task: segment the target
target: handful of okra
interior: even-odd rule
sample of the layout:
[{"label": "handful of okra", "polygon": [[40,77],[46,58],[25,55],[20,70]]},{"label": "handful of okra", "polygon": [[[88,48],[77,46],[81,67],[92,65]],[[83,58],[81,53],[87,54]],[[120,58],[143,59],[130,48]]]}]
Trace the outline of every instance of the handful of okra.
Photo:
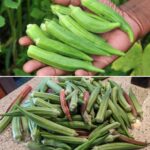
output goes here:
[{"label": "handful of okra", "polygon": [[15,104],[9,112],[2,114],[3,118],[0,122],[0,133],[4,130],[8,124],[8,122],[12,122],[12,132],[14,140],[18,142],[30,138],[32,142],[28,142],[28,148],[32,150],[85,150],[122,150],[120,149],[129,150],[139,149],[147,146],[147,143],[138,141],[135,140],[128,129],[132,129],[132,124],[135,123],[137,118],[142,118],[142,108],[131,88],[128,95],[122,87],[115,82],[110,80],[104,83],[98,78],[76,78],[72,77],[68,78],[59,77],[57,82],[45,77],[37,88],[30,94],[30,98],[24,102],[21,106]]},{"label": "handful of okra", "polygon": [[29,24],[26,31],[27,35],[35,42],[35,46],[31,45],[28,50],[28,56],[41,62],[48,65],[67,71],[74,71],[78,69],[86,69],[84,70],[100,73],[104,73],[105,71],[92,65],[93,58],[90,56],[93,55],[111,56],[113,55],[122,56],[126,54],[114,48],[105,41],[99,34],[108,32],[117,28],[119,28],[128,34],[128,35],[132,43],[134,40],[134,35],[130,26],[119,14],[109,7],[102,3],[95,0],[81,0],[83,6],[89,9],[92,13],[85,12],[79,7],[72,6],[66,7],[58,5],[52,5],[51,9],[54,15],[54,19],[45,19],[40,28],[37,24]]}]

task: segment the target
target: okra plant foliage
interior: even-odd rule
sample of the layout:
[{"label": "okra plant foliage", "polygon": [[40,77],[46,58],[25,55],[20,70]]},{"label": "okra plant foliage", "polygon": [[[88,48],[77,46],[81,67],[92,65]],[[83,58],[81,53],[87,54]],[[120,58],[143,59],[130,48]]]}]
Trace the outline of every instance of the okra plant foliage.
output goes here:
[{"label": "okra plant foliage", "polygon": [[[23,64],[28,60],[28,58],[26,54],[26,48],[21,47],[18,43],[18,39],[22,36],[25,35],[26,25],[32,23],[40,24],[43,19],[46,18],[52,18],[52,14],[50,8],[51,0],[1,0],[0,3],[0,69],[1,67],[0,75],[4,74],[5,75],[27,75],[22,69]],[[113,66],[113,67],[108,66],[107,70],[107,74],[116,74],[118,75],[123,73],[127,75],[131,74],[134,69],[132,67],[129,69],[124,68],[124,70],[119,70],[120,66],[116,70],[116,63],[118,62],[116,62],[110,66]],[[149,43],[150,43],[150,36],[149,34],[144,38],[142,39],[140,44],[138,45],[143,48],[147,47],[145,52],[144,52],[143,56],[139,55],[139,59],[144,61],[145,66],[149,61],[146,59],[143,60],[143,57],[146,57],[146,53],[150,53],[147,49],[150,49],[150,46],[147,46]],[[119,6],[128,0],[110,0]],[[124,58],[119,58],[122,59],[128,59],[129,55],[132,59],[133,61],[134,54],[134,52],[128,52],[133,54],[128,55]],[[134,75],[139,75],[140,71],[134,71]],[[136,61],[132,62],[131,66],[136,66]],[[143,66],[144,65],[140,65],[141,71]],[[124,65],[121,61],[121,65],[123,66]],[[115,68],[114,69],[114,64],[115,64]]]}]

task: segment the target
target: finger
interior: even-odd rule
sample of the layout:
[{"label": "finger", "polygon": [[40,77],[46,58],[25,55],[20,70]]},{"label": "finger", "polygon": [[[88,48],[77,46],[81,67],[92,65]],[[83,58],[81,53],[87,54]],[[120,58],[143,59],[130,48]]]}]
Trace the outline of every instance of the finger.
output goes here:
[{"label": "finger", "polygon": [[37,70],[38,69],[43,67],[46,66],[46,65],[38,61],[34,60],[29,60],[28,62],[24,64],[23,69],[26,73],[31,73]]},{"label": "finger", "polygon": [[37,71],[37,76],[57,76],[66,75],[67,73],[68,72],[58,69],[48,66],[46,67],[45,67]]},{"label": "finger", "polygon": [[70,0],[53,0],[55,4],[60,4],[61,5],[68,6],[70,4]]},{"label": "finger", "polygon": [[76,72],[75,70],[75,75],[78,76],[92,76],[96,73],[86,71],[84,70],[77,70]]},{"label": "finger", "polygon": [[81,2],[80,4],[80,0],[54,0],[54,3],[66,6],[70,5],[79,6],[80,6]]},{"label": "finger", "polygon": [[33,44],[33,42],[29,37],[25,36],[19,39],[19,44],[22,46],[28,46]]}]

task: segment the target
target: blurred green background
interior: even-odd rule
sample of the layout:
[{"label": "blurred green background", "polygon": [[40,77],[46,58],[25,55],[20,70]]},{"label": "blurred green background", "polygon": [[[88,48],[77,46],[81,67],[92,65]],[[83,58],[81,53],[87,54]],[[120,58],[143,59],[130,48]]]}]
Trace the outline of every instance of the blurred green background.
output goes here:
[{"label": "blurred green background", "polygon": [[[10,75],[23,76],[30,75],[25,73],[22,69],[23,64],[28,60],[28,58],[26,52],[26,48],[21,47],[18,43],[18,39],[22,36],[25,35],[26,25],[30,23],[35,23],[40,24],[43,19],[46,18],[51,18],[52,14],[50,8],[50,4],[53,3],[49,0],[1,0],[0,3],[0,75]],[[109,75],[150,75],[150,71],[149,68],[150,64],[149,60],[150,54],[150,34],[149,34],[141,40],[132,47],[125,57],[120,58],[115,62],[111,65],[106,68],[106,74]],[[112,0],[114,3],[118,5],[118,6],[127,1],[128,0]]]}]

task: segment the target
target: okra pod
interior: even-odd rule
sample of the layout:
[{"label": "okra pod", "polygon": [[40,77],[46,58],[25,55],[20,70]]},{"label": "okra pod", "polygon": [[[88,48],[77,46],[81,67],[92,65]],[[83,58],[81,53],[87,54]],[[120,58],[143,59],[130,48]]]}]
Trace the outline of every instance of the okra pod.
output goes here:
[{"label": "okra pod", "polygon": [[40,133],[39,128],[36,123],[29,119],[28,120],[28,124],[31,136],[32,140],[35,142],[39,143],[40,141]]},{"label": "okra pod", "polygon": [[40,38],[38,37],[42,38],[45,38],[46,35],[45,34],[39,27],[38,25],[34,24],[29,24],[27,27],[27,28],[26,32],[29,37],[36,43],[36,40]]},{"label": "okra pod", "polygon": [[32,101],[34,105],[42,107],[52,108],[56,108],[56,109],[60,110],[60,105],[56,104],[52,104],[43,100],[44,99],[38,98],[32,98],[31,101]]},{"label": "okra pod", "polygon": [[95,119],[98,123],[102,123],[103,122],[105,118],[105,114],[108,107],[108,104],[110,99],[109,99],[111,92],[111,88],[109,85],[108,89],[107,89],[105,94],[103,95],[101,104],[100,105],[98,112],[96,116],[96,119]]},{"label": "okra pod", "polygon": [[135,123],[136,121],[136,117],[132,115],[134,114],[131,113],[129,113],[127,114],[129,119],[130,123]]},{"label": "okra pod", "polygon": [[77,108],[78,104],[78,91],[76,91],[73,95],[70,102],[69,107],[70,111],[72,112]]},{"label": "okra pod", "polygon": [[13,117],[12,122],[12,132],[14,140],[17,140],[15,141],[20,142],[21,141],[23,136],[22,133],[21,122],[21,118],[19,117]]},{"label": "okra pod", "polygon": [[62,14],[66,15],[70,15],[71,11],[71,9],[67,7],[59,5],[51,5],[52,12],[55,14],[59,13]]},{"label": "okra pod", "polygon": [[91,132],[89,136],[89,139],[92,139],[95,135],[96,133],[107,125],[108,125],[108,121],[105,121],[104,123],[100,125]]},{"label": "okra pod", "polygon": [[59,133],[66,135],[73,136],[79,135],[75,132],[75,130],[62,126],[51,121],[44,118],[28,112],[26,111],[20,107],[16,105],[16,106],[20,111],[22,113],[27,117],[32,120],[36,122],[37,125],[45,129]]},{"label": "okra pod", "polygon": [[32,46],[29,47],[28,52],[28,56],[39,61],[51,66],[56,67],[56,68],[68,71],[74,71],[78,69],[83,69],[94,72],[104,73],[105,71],[102,69],[100,69],[94,66],[89,62],[84,61],[76,59],[73,59],[66,57],[60,55],[52,52],[48,52],[44,50],[32,45]]},{"label": "okra pod", "polygon": [[57,53],[62,55],[65,56],[78,59],[89,61],[92,61],[93,59],[91,57],[84,53],[70,46],[58,41],[47,38],[46,37],[44,38],[38,37],[40,38],[36,39],[36,46],[38,46],[38,47],[47,51]]},{"label": "okra pod", "polygon": [[27,145],[27,147],[31,150],[56,150],[56,148],[51,147],[47,146],[34,142],[29,142]]},{"label": "okra pod", "polygon": [[108,20],[113,22],[117,22],[120,23],[121,26],[120,27],[123,31],[127,33],[129,37],[131,42],[135,41],[134,40],[134,34],[131,27],[125,20],[122,16],[121,16],[114,10],[108,6],[102,3],[103,2],[99,2],[96,0],[81,0],[83,6],[87,7],[90,10],[101,17],[102,16],[103,16]]},{"label": "okra pod", "polygon": [[[53,108],[41,107],[37,107],[31,106],[33,107],[25,108],[24,107],[25,110],[32,113],[37,115],[45,117],[43,116],[55,117],[53,118],[60,116],[62,116],[62,112],[59,108],[59,111],[57,108]],[[3,116],[22,116],[22,115],[19,110],[14,110],[8,113],[3,114]]]},{"label": "okra pod", "polygon": [[60,121],[62,122],[56,122],[59,124],[70,128],[77,129],[83,129],[90,130],[97,127],[95,126],[97,125],[90,124],[92,125],[88,125],[88,124],[81,121],[73,121],[69,122],[65,121]]},{"label": "okra pod", "polygon": [[66,85],[65,83],[66,89],[65,90],[66,94],[69,94],[73,92],[72,86],[69,84]]},{"label": "okra pod", "polygon": [[56,37],[59,40],[67,44],[68,44],[73,47],[76,48],[81,51],[87,53],[85,54],[105,55],[109,56],[108,53],[107,53],[96,47],[96,45],[88,40],[84,38],[78,36],[74,34],[70,31],[66,29],[67,28],[61,26],[57,23],[54,21],[46,21],[47,32],[52,35]]},{"label": "okra pod", "polygon": [[109,107],[112,111],[113,114],[112,115],[116,121],[118,121],[121,125],[122,128],[126,133],[128,136],[129,134],[125,125],[124,121],[123,121],[121,116],[118,112],[115,106],[111,100],[109,102]]},{"label": "okra pod", "polygon": [[59,93],[60,93],[60,92],[62,89],[63,88],[56,83],[56,82],[51,79],[47,81],[47,86],[53,90],[54,92]]},{"label": "okra pod", "polygon": [[24,117],[21,117],[22,130],[24,134],[24,135],[29,136],[29,132],[28,119],[27,118],[23,116]]},{"label": "okra pod", "polygon": [[111,124],[109,124],[99,130],[96,131],[98,132],[94,132],[96,133],[92,136],[91,135],[89,139],[95,139],[99,137],[104,135],[109,132],[109,130],[118,128],[119,126],[120,128],[120,123],[119,122],[115,122]]},{"label": "okra pod", "polygon": [[71,10],[71,16],[83,27],[87,30],[94,33],[103,33],[108,32],[116,28],[120,27],[120,23],[116,22],[112,22],[106,21],[105,20],[101,21],[97,19],[91,17],[86,13],[79,7],[70,6]]},{"label": "okra pod", "polygon": [[72,150],[72,148],[68,145],[59,141],[48,139],[43,139],[42,141],[42,145],[43,144],[47,146],[51,146],[55,148],[62,148],[66,150]]},{"label": "okra pod", "polygon": [[87,112],[90,112],[93,106],[94,102],[95,102],[100,91],[100,88],[98,87],[96,87],[91,94],[89,98],[88,105],[87,106],[87,110],[86,108]]},{"label": "okra pod", "polygon": [[123,92],[120,88],[118,91],[118,101],[122,107],[123,107],[125,111],[130,112],[131,110],[131,106],[128,104],[123,95]]},{"label": "okra pod", "polygon": [[41,132],[41,136],[48,139],[52,139],[60,141],[65,143],[72,144],[76,144],[74,145],[78,144],[76,145],[81,144],[85,142],[89,140],[85,138],[75,137],[66,136],[58,135],[54,135],[49,133]]},{"label": "okra pod", "polygon": [[81,81],[82,82],[84,83],[90,92],[93,92],[94,88],[95,87],[91,84],[90,80],[88,80],[84,78],[82,78]]},{"label": "okra pod", "polygon": [[118,101],[118,87],[116,86],[114,87],[113,87],[111,95],[111,98],[114,104],[116,104]]},{"label": "okra pod", "polygon": [[119,142],[121,143],[115,143],[105,144],[100,146],[96,146],[91,150],[129,150],[140,149],[144,147],[144,146],[135,145],[133,144],[125,143]]},{"label": "okra pod", "polygon": [[36,93],[35,91],[31,93],[31,97],[35,97],[33,98],[37,97],[50,100],[50,102],[58,104],[60,104],[59,97],[58,95],[53,94],[49,93],[37,92]]},{"label": "okra pod", "polygon": [[131,88],[130,87],[129,95],[134,105],[139,116],[141,117],[143,113],[142,107],[138,101],[136,97]]}]

